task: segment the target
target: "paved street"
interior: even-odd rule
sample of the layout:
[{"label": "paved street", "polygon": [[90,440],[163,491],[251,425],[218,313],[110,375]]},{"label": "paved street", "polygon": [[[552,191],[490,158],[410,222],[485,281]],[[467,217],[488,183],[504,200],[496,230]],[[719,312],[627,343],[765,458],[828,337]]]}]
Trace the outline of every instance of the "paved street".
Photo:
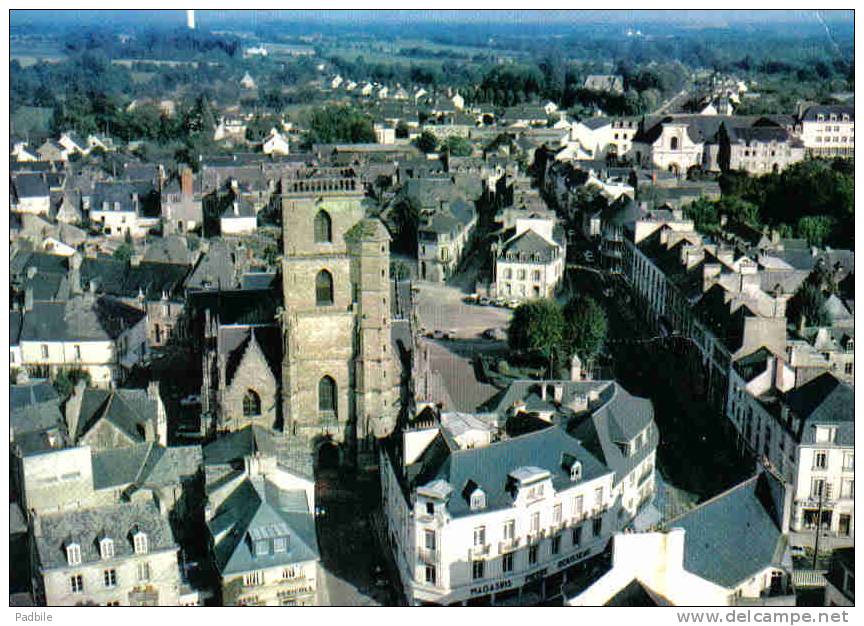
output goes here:
[{"label": "paved street", "polygon": [[319,469],[316,476],[316,506],[325,511],[316,521],[320,554],[318,604],[332,606],[367,606],[392,605],[397,603],[398,594],[388,575],[387,564],[372,530],[370,515],[379,505],[377,474],[354,476],[330,469]]},{"label": "paved street", "polygon": [[490,352],[505,354],[507,350],[506,342],[481,339],[483,331],[490,328],[506,329],[512,316],[512,310],[493,306],[482,306],[463,302],[466,293],[455,286],[420,283],[416,300],[420,324],[428,333],[437,330],[450,331],[457,339],[443,340],[426,339],[430,346],[430,357],[432,368],[440,373],[457,410],[472,411],[500,391],[492,385],[480,382],[477,378],[474,360],[477,354]]},{"label": "paved street", "polygon": [[453,330],[458,338],[476,338],[485,330],[494,327],[506,327],[512,315],[512,310],[493,306],[482,306],[465,303],[463,300],[467,293],[453,286],[417,282],[416,286],[419,290],[416,297],[417,309],[421,325],[428,331],[441,330]]},{"label": "paved street", "polygon": [[[693,497],[702,502],[752,475],[754,468],[736,453],[726,425],[726,418],[708,404],[699,389],[694,388],[687,371],[692,348],[681,339],[679,348],[682,354],[676,354],[663,342],[644,343],[645,339],[654,337],[638,316],[623,280],[587,270],[568,270],[566,290],[590,295],[603,305],[607,313],[609,324],[607,348],[608,360],[602,369],[604,375],[612,375],[633,394],[650,398],[654,404],[655,419],[662,435],[657,455],[658,469],[662,471],[669,489],[662,513],[680,513],[689,506]],[[603,294],[605,286],[613,286],[610,297]]]}]

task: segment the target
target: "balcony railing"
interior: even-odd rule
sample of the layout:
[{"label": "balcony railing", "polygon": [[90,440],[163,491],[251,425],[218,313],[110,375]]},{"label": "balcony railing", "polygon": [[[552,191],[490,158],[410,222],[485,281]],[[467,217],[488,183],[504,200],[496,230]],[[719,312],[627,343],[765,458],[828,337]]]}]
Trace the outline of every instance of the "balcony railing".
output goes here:
[{"label": "balcony railing", "polygon": [[521,541],[521,537],[513,537],[515,538],[504,540],[499,542],[499,553],[503,554],[514,550],[520,546]]},{"label": "balcony railing", "polygon": [[422,548],[423,547],[417,549],[417,557],[420,562],[433,565],[439,561],[439,553],[436,549]]},{"label": "balcony railing", "polygon": [[487,543],[485,544],[472,546],[469,550],[469,559],[475,559],[480,557],[484,557],[490,554],[491,545]]},{"label": "balcony railing", "polygon": [[539,529],[539,530],[529,533],[526,538],[526,543],[531,544],[537,543],[542,539],[547,536],[547,529]]}]

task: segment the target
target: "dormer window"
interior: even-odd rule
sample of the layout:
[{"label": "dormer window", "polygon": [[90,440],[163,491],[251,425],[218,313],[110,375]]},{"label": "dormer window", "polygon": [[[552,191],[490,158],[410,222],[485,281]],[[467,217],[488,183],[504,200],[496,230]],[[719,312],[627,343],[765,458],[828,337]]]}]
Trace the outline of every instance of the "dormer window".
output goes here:
[{"label": "dormer window", "polygon": [[288,541],[288,537],[275,537],[273,540],[273,553],[282,553],[287,551]]},{"label": "dormer window", "polygon": [[470,502],[470,506],[471,510],[480,510],[486,508],[486,498],[485,493],[481,490],[477,488],[471,496]]},{"label": "dormer window", "polygon": [[103,538],[100,542],[100,555],[103,560],[105,560],[113,558],[115,554],[114,545],[113,539],[109,538]]},{"label": "dormer window", "polygon": [[148,554],[148,538],[146,533],[138,531],[133,536],[133,541],[135,554]]},{"label": "dormer window", "polygon": [[254,550],[255,556],[263,556],[269,554],[270,548],[269,541],[265,540],[258,540],[254,542]]},{"label": "dormer window", "polygon": [[71,543],[66,546],[67,559],[68,565],[79,565],[81,562],[81,556],[80,545],[77,543]]},{"label": "dormer window", "polygon": [[570,454],[564,453],[562,456],[562,469],[569,473],[571,481],[579,481],[582,477],[582,463]]}]

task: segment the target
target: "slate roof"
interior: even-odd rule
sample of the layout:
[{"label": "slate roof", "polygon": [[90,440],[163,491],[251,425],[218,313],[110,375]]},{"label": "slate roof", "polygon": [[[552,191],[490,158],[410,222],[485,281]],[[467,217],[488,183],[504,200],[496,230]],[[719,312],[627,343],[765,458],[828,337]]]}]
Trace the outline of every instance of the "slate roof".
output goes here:
[{"label": "slate roof", "polygon": [[10,385],[10,408],[14,410],[23,407],[36,405],[44,402],[59,401],[60,397],[54,388],[50,383],[41,381],[32,382]]},{"label": "slate roof", "polygon": [[[12,280],[21,281],[26,280],[27,271],[34,271],[42,280],[49,275],[65,276],[68,270],[68,257],[39,252],[19,250],[12,257],[10,261],[10,272]],[[28,269],[35,268],[35,270]]]},{"label": "slate roof", "polygon": [[[602,463],[615,472],[615,484],[617,484],[655,450],[659,442],[659,431],[653,423],[653,406],[650,400],[633,396],[614,381],[600,391],[600,406],[592,410],[589,416],[571,421],[568,431],[574,436]],[[618,445],[632,440],[648,427],[646,444],[626,456]]]},{"label": "slate roof", "polygon": [[13,189],[15,194],[18,199],[29,198],[47,198],[49,195],[49,187],[42,175],[38,174],[20,174],[13,180]]},{"label": "slate roof", "polygon": [[[26,435],[44,433],[50,431],[59,431],[65,423],[59,405],[59,398],[35,404],[21,406],[13,409],[10,413],[10,424],[16,443],[20,443],[21,438]],[[30,452],[29,446],[28,449],[24,452]]]},{"label": "slate roof", "polygon": [[21,341],[105,341],[115,339],[128,329],[141,321],[146,316],[145,312],[106,296],[95,298],[85,295],[63,302],[34,302],[32,310],[25,312],[21,336]]},{"label": "slate roof", "polygon": [[159,487],[176,485],[196,475],[200,470],[202,459],[201,446],[181,446],[165,448],[154,443],[150,442],[123,448],[113,448],[92,452],[93,489],[104,489],[134,484],[150,487]]},{"label": "slate roof", "polygon": [[[221,215],[221,219],[236,219],[253,217],[257,216],[253,203],[244,196],[240,196],[234,198]],[[235,214],[235,204],[238,211]]]},{"label": "slate roof", "polygon": [[307,449],[296,440],[288,438],[256,425],[249,425],[239,430],[221,436],[203,448],[203,463],[205,467],[242,465],[243,457],[256,453],[277,458],[278,463],[298,475],[309,478],[313,478],[313,459]]},{"label": "slate roof", "polygon": [[545,264],[554,260],[561,248],[557,245],[553,244],[531,229],[528,229],[519,235],[512,238],[503,245],[498,255],[500,260],[515,261],[527,263],[540,263]]},{"label": "slate roof", "polygon": [[281,306],[280,289],[256,290],[249,290],[214,291],[196,292],[190,295],[190,301],[199,312],[209,309],[214,317],[218,316],[220,324],[227,325],[276,324],[277,309]]},{"label": "slate roof", "polygon": [[[722,124],[728,133],[738,132],[733,129],[749,129],[760,120],[766,120],[771,123],[773,118],[766,116],[734,116],[712,115],[668,115],[663,117],[655,116],[647,117],[633,138],[633,142],[653,144],[660,137],[664,124],[681,124],[686,125],[689,138],[695,143],[716,142],[719,129]],[[762,127],[771,130],[771,126]],[[763,132],[757,129],[756,133]]]},{"label": "slate roof", "polygon": [[245,272],[241,275],[241,289],[248,290],[266,290],[277,286],[275,283],[277,276],[276,272],[251,271]]},{"label": "slate roof", "polygon": [[280,328],[275,326],[269,327],[224,327],[219,329],[219,349],[220,355],[226,355],[225,385],[230,385],[246,353],[251,349],[259,349],[264,356],[275,378],[279,377],[281,370],[281,349],[282,341]]},{"label": "slate roof", "polygon": [[191,259],[191,254],[185,237],[179,236],[166,236],[155,239],[147,244],[143,258],[143,262],[161,263],[168,264],[190,265]]},{"label": "slate roof", "polygon": [[89,509],[82,509],[61,513],[40,515],[41,535],[36,538],[36,549],[43,570],[68,567],[66,551],[66,546],[73,542],[78,543],[80,547],[82,564],[98,563],[102,560],[99,550],[99,540],[107,536],[114,539],[115,560],[134,555],[132,532],[141,531],[147,534],[149,552],[178,549],[166,518],[160,515],[157,505],[152,502],[140,502]]},{"label": "slate roof", "polygon": [[611,126],[612,120],[609,118],[596,116],[588,118],[579,121],[581,124],[592,130],[595,130],[607,126]]},{"label": "slate roof", "polygon": [[81,290],[89,290],[90,282],[94,283],[98,292],[121,298],[136,298],[142,293],[148,301],[160,300],[164,292],[171,298],[181,295],[182,284],[189,272],[189,266],[180,264],[143,261],[136,266],[111,258],[84,258],[80,270]]},{"label": "slate roof", "polygon": [[[91,205],[91,210],[98,211],[113,211],[132,212],[137,210],[140,205],[136,205],[132,196],[138,196],[140,201],[139,191],[137,187],[131,183],[127,182],[96,182],[94,190]],[[120,203],[116,205],[119,208],[115,208],[115,203]]]},{"label": "slate roof", "polygon": [[778,511],[776,499],[776,486],[770,483],[775,480],[764,473],[759,474],[689,511],[683,515],[666,523],[667,528],[681,528],[685,529],[684,567],[687,571],[727,588],[736,587],[767,567],[781,566],[786,544],[778,522],[782,509]]},{"label": "slate roof", "polygon": [[238,274],[239,259],[237,254],[229,244],[223,241],[218,240],[212,243],[208,251],[202,255],[186,281],[187,289],[232,289],[237,287],[239,283]]},{"label": "slate roof", "polygon": [[101,420],[106,420],[124,433],[134,442],[144,443],[143,426],[147,423],[152,423],[157,411],[157,401],[149,398],[145,389],[120,389],[110,390],[85,388],[80,411],[77,434],[79,438],[87,433]]},{"label": "slate roof", "polygon": [[[313,514],[307,508],[305,494],[280,489],[266,478],[255,477],[227,487],[231,492],[217,509],[208,524],[210,531],[214,538],[214,558],[216,567],[222,576],[318,559],[319,555]],[[275,536],[288,536],[286,552],[255,555],[251,538]]]},{"label": "slate roof", "polygon": [[827,122],[830,118],[831,113],[835,114],[839,117],[845,114],[849,116],[850,121],[854,121],[855,115],[854,106],[846,105],[815,105],[807,108],[802,116],[802,121],[817,121],[819,113],[824,115]]},{"label": "slate roof", "polygon": [[803,143],[797,139],[793,139],[785,128],[766,126],[741,127],[733,126],[727,130],[728,135],[730,142],[749,146],[755,143],[781,143],[792,142],[794,145],[803,147]]},{"label": "slate roof", "polygon": [[802,444],[815,444],[815,425],[833,425],[837,427],[836,443],[850,446],[854,444],[854,393],[852,387],[836,378],[833,374],[826,372],[805,384],[790,391],[784,396],[784,402],[802,421],[802,431],[800,435]]},{"label": "slate roof", "polygon": [[[572,485],[569,472],[562,465],[563,455],[568,454],[581,461],[583,470],[582,481],[591,480],[605,474],[609,471],[575,439],[567,434],[560,426],[554,425],[544,429],[481,447],[462,450],[450,445],[440,433],[415,463],[407,467],[411,487],[420,487],[436,480],[444,480],[452,486],[455,493],[461,492],[470,480],[486,493],[486,510],[504,509],[512,506],[512,498],[508,490],[509,474],[520,467],[536,467],[551,472],[553,487],[557,490],[565,489]],[[447,503],[447,510],[455,517],[471,514],[469,502],[464,498],[453,495]]]}]

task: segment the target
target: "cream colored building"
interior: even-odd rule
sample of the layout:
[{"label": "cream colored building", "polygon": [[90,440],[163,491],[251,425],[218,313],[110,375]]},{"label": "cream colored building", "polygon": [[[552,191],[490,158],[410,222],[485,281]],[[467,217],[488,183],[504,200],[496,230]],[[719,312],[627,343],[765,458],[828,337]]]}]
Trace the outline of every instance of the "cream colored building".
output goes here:
[{"label": "cream colored building", "polygon": [[807,108],[803,113],[800,120],[800,137],[809,155],[816,157],[854,157],[854,107],[847,105],[820,105]]},{"label": "cream colored building", "polygon": [[632,148],[635,162],[644,167],[654,167],[684,175],[690,167],[702,165],[703,157],[704,142],[693,138],[690,131],[690,125],[684,121],[677,121],[673,118],[657,124],[646,132],[636,134],[633,139]]},{"label": "cream colored building", "polygon": [[50,606],[93,605],[110,606],[175,606],[179,604],[181,579],[177,556],[178,548],[167,520],[160,513],[156,504],[152,502],[126,503],[107,507],[33,516],[34,546],[33,550],[34,594],[38,603]]},{"label": "cream colored building", "polygon": [[60,371],[70,369],[84,369],[90,374],[92,385],[106,386],[123,378],[123,373],[148,354],[146,312],[106,296],[97,297],[88,293],[74,296],[66,302],[35,302],[25,308],[20,343],[22,364],[34,375],[53,376]]},{"label": "cream colored building", "polygon": [[[382,498],[387,524],[387,537],[409,604],[527,605],[558,596],[564,583],[577,572],[580,563],[604,551],[611,534],[626,526],[654,494],[654,456],[658,439],[650,409],[630,414],[636,400],[614,383],[580,381],[581,371],[576,367],[573,381],[520,381],[512,385],[492,414],[439,413],[433,406],[427,406],[381,449]],[[597,435],[606,454],[604,464],[579,443]],[[584,416],[570,437],[562,424],[573,414]],[[606,439],[612,430],[621,447]]]},{"label": "cream colored building", "polygon": [[515,233],[509,239],[493,250],[495,257],[495,292],[497,297],[525,299],[536,298],[550,298],[554,296],[563,278],[566,250],[553,235],[556,225],[555,220],[541,217],[517,218]]}]

